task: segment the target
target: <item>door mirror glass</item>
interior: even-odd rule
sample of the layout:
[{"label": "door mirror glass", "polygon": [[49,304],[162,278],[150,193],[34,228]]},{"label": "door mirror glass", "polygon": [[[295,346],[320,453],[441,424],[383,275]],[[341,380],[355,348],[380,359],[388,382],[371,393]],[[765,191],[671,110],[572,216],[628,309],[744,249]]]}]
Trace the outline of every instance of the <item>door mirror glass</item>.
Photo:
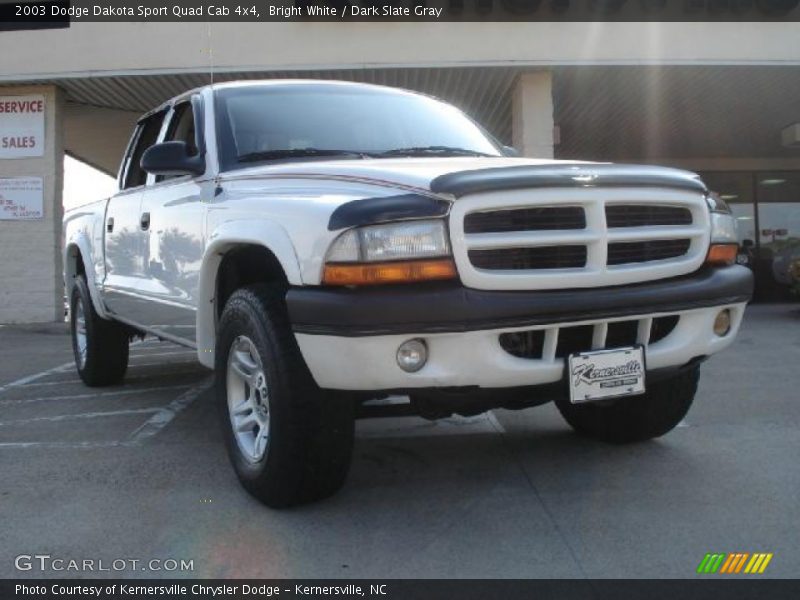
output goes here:
[{"label": "door mirror glass", "polygon": [[183,175],[187,174],[200,175],[205,172],[205,159],[198,154],[192,155],[187,143],[183,141],[170,141],[154,145],[147,149],[142,156],[141,163],[141,168],[149,173],[160,175]]},{"label": "door mirror glass", "polygon": [[520,157],[520,153],[517,149],[512,146],[504,145],[502,148],[502,152],[504,156],[509,157]]}]

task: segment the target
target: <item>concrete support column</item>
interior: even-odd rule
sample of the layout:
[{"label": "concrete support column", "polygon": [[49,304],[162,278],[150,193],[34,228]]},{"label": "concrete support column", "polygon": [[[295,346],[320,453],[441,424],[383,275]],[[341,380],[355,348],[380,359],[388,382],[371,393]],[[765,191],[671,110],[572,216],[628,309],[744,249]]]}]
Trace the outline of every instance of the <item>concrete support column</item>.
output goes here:
[{"label": "concrete support column", "polygon": [[43,185],[43,215],[41,219],[19,220],[0,220],[0,323],[30,323],[63,320],[63,288],[61,248],[63,168],[64,151],[62,118],[64,102],[61,90],[53,86],[0,86],[0,96],[17,96],[44,95],[44,148],[42,157],[0,158],[0,178],[41,177]]},{"label": "concrete support column", "polygon": [[538,71],[519,75],[512,94],[512,135],[514,147],[521,152],[522,156],[536,158],[554,158],[554,127],[552,85],[552,75],[550,71]]}]

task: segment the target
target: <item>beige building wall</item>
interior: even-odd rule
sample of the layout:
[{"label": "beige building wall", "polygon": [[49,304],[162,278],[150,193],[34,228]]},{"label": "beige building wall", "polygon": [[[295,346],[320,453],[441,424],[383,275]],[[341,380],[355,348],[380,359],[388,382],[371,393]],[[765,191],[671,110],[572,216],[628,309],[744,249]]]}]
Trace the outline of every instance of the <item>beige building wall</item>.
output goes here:
[{"label": "beige building wall", "polygon": [[63,100],[60,90],[53,86],[0,87],[0,95],[44,94],[45,98],[45,148],[43,157],[16,159],[0,159],[0,177],[38,176],[43,178],[43,219],[15,221],[0,220],[0,323],[46,322],[63,319],[63,293],[61,239],[63,170],[63,137],[62,122]]},{"label": "beige building wall", "polygon": [[126,148],[140,114],[138,113],[72,103],[68,103],[65,108],[64,121],[64,135],[65,147],[72,156],[95,167],[108,174],[116,176],[121,158]]},{"label": "beige building wall", "polygon": [[550,159],[554,157],[554,120],[552,88],[552,74],[549,70],[530,73],[525,73],[519,76],[512,94],[512,122],[513,146],[525,157]]}]

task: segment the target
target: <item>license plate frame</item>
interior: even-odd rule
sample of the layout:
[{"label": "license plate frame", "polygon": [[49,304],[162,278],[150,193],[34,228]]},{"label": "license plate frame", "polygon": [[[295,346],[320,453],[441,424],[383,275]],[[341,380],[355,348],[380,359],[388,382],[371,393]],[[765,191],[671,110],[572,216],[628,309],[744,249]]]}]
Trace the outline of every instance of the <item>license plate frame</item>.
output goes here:
[{"label": "license plate frame", "polygon": [[646,390],[646,354],[641,344],[631,346],[575,353],[569,355],[567,361],[567,372],[570,401],[573,405],[644,394]]}]

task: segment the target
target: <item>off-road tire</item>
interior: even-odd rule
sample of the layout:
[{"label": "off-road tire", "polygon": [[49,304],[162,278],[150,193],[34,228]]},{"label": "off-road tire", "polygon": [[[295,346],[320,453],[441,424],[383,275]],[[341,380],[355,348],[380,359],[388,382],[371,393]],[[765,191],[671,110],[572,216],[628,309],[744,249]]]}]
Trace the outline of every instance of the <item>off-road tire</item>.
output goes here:
[{"label": "off-road tire", "polygon": [[649,384],[644,395],[631,396],[605,402],[573,404],[566,398],[557,399],[556,404],[563,417],[572,427],[579,434],[605,442],[619,444],[643,441],[662,436],[677,426],[686,415],[694,399],[699,379],[699,366],[685,371],[674,377]]},{"label": "off-road tire", "polygon": [[[219,322],[215,357],[216,399],[229,457],[243,488],[270,508],[285,508],[325,498],[336,492],[345,482],[351,459],[354,435],[354,402],[347,395],[321,390],[316,384],[304,361],[291,329],[285,304],[286,287],[278,284],[257,284],[238,289],[228,299]],[[237,442],[228,405],[228,358],[234,342],[245,335],[252,342],[260,357],[268,389],[269,419],[265,456],[255,462],[244,454]]]},{"label": "off-road tire", "polygon": [[[122,324],[101,318],[94,309],[86,281],[83,276],[77,276],[74,282],[70,299],[70,326],[73,352],[78,373],[83,382],[89,387],[98,387],[118,384],[123,380],[128,366],[130,337],[128,328]],[[85,355],[82,360],[79,342],[78,319],[82,312],[85,332]]]}]

